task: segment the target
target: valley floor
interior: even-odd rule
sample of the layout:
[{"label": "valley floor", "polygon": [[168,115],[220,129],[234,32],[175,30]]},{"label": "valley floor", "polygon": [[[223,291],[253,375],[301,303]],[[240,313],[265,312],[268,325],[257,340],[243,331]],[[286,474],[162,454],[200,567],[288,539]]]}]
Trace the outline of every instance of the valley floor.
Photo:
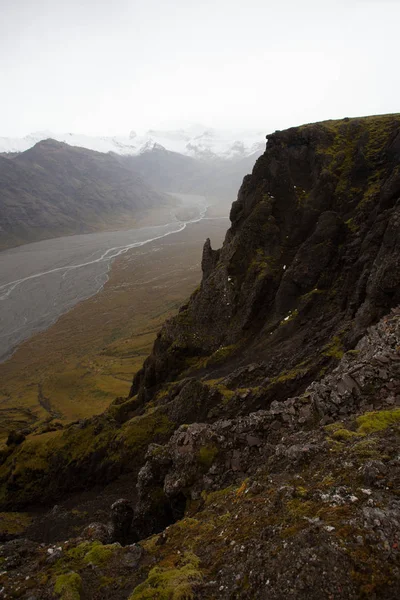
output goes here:
[{"label": "valley floor", "polygon": [[[5,436],[10,429],[32,426],[47,430],[50,422],[59,421],[63,423],[101,413],[115,397],[128,395],[133,373],[137,371],[150,351],[157,332],[165,319],[174,314],[200,282],[201,247],[206,237],[210,237],[215,248],[221,244],[228,225],[227,218],[211,218],[204,221],[188,225],[184,231],[135,249],[114,262],[109,280],[99,294],[79,304],[61,317],[53,326],[22,344],[12,358],[0,365],[0,438]],[[215,207],[210,214],[214,217],[219,214]]]}]

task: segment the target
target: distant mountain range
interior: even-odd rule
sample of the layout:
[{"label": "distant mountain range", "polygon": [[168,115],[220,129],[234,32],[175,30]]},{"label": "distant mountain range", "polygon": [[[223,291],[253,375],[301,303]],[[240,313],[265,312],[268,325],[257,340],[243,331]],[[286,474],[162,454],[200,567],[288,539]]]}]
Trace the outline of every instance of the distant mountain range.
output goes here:
[{"label": "distant mountain range", "polygon": [[63,235],[122,228],[134,223],[135,218],[147,210],[171,203],[171,198],[150,188],[128,163],[123,161],[117,156],[74,147],[52,140],[45,140],[26,151],[9,158],[0,156],[0,249],[36,240]]},{"label": "distant mountain range", "polygon": [[162,147],[156,145],[137,155],[120,157],[121,161],[125,164],[129,164],[133,170],[142,176],[144,180],[157,190],[165,192],[175,192],[201,194],[213,199],[218,203],[225,202],[231,203],[236,199],[237,191],[240,186],[244,176],[252,171],[256,159],[262,154],[262,150],[241,158],[209,161],[202,160],[166,150]]},{"label": "distant mountain range", "polygon": [[[250,147],[242,143],[230,144],[210,132],[204,132],[204,136],[197,136],[197,151],[193,150],[193,142],[188,142],[195,156],[191,156],[167,149],[157,142],[148,140],[137,153],[133,153],[134,145],[116,144],[117,138],[84,138],[82,143],[103,147],[102,153],[86,147],[73,146],[80,136],[71,136],[68,143],[52,139],[40,140],[33,145],[34,136],[19,140],[20,144],[4,143],[5,138],[0,139],[0,148],[10,152],[0,153],[0,249],[51,237],[103,230],[120,229],[132,225],[144,212],[174,202],[165,192],[201,194],[220,205],[227,214],[244,176],[251,171],[256,160],[266,145],[260,143],[257,151],[248,154]],[[183,144],[187,137],[183,131],[163,133],[175,147]],[[151,132],[157,140],[162,138],[160,132]],[[211,141],[207,151],[206,140]],[[24,146],[32,146],[20,152]],[[131,143],[136,139],[132,134]]]},{"label": "distant mountain range", "polygon": [[82,134],[68,133],[59,134],[49,131],[36,132],[21,138],[0,137],[0,153],[12,153],[25,151],[40,141],[50,138],[74,146],[82,147],[100,152],[112,152],[122,155],[138,155],[154,148],[161,148],[206,161],[218,159],[242,159],[255,153],[263,153],[265,146],[265,131],[226,131],[209,128],[198,125],[192,125],[184,129],[169,130],[151,129],[141,135],[132,130],[128,136],[90,136]]}]

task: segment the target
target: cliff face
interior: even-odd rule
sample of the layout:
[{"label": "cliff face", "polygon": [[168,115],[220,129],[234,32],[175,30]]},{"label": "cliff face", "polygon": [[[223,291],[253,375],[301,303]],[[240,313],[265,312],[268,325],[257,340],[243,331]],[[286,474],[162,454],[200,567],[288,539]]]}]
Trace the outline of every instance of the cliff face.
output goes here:
[{"label": "cliff face", "polygon": [[[252,175],[245,177],[236,202],[231,206],[231,225],[221,250],[213,251],[207,240],[203,253],[203,282],[179,315],[164,326],[143,369],[134,379],[131,395],[139,394],[140,401],[150,401],[162,384],[187,376],[215,379],[253,363],[258,367],[251,376],[252,386],[269,381],[269,389],[253,401],[240,404],[243,411],[265,406],[283,385],[285,394],[293,382],[295,388],[307,383],[355,344],[368,327],[400,301],[399,223],[400,167],[400,116],[383,116],[321,123],[295,128],[268,136],[267,150],[256,163]],[[250,383],[239,374],[232,387],[247,387]]]}]

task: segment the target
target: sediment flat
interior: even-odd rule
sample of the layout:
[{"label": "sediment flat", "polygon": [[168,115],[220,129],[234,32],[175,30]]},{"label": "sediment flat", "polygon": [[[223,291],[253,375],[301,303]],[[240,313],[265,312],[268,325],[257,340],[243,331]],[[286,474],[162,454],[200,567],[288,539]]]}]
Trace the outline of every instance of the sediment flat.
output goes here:
[{"label": "sediment flat", "polygon": [[[132,229],[61,237],[25,245],[4,251],[0,253],[0,362],[8,358],[19,344],[35,333],[45,329],[76,304],[98,292],[107,280],[109,269],[114,259],[134,248],[141,247],[153,241],[183,230],[188,223],[196,221],[204,217],[207,209],[207,200],[204,196],[181,195],[168,214],[162,216],[167,220],[162,224],[145,225]],[[156,214],[152,217],[156,220],[160,217]]]}]

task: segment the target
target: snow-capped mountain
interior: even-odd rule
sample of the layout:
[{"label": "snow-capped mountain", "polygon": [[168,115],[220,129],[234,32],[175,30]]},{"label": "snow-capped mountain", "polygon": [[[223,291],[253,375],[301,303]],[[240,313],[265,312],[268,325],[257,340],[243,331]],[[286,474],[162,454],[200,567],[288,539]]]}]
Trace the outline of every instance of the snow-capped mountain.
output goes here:
[{"label": "snow-capped mountain", "polygon": [[39,141],[50,138],[66,143],[72,146],[78,146],[101,152],[112,152],[123,155],[137,155],[160,146],[168,150],[196,158],[206,160],[218,158],[227,159],[241,159],[264,149],[265,145],[265,131],[226,131],[207,128],[199,125],[194,125],[183,129],[169,130],[165,129],[151,129],[142,134],[133,131],[127,136],[100,137],[69,133],[59,134],[48,131],[35,132],[22,138],[14,138],[0,137],[0,152],[22,152],[33,146]]}]

